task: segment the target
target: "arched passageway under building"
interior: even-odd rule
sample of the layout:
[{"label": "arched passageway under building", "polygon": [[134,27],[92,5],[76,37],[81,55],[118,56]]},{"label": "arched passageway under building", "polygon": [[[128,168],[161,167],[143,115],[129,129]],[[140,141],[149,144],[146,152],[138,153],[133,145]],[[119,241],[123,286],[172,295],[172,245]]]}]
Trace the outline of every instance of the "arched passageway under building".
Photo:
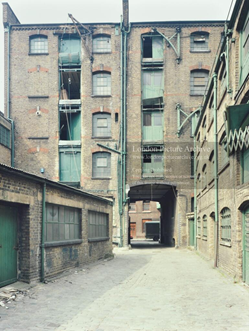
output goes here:
[{"label": "arched passageway under building", "polygon": [[[129,222],[128,241],[133,247],[144,248],[154,248],[159,245],[163,245],[171,247],[175,246],[175,218],[176,198],[177,194],[175,186],[168,183],[159,183],[155,182],[140,183],[131,186],[129,191],[130,205],[140,202],[145,205],[147,203],[152,202],[157,202],[157,206],[160,211],[158,220],[160,224],[159,229],[159,240],[153,241],[153,238],[144,238],[144,240],[135,240],[138,238],[134,237],[135,232],[136,233],[138,226],[144,227],[144,221],[148,220],[154,221],[153,216],[149,219],[149,217],[143,215],[148,215],[149,211],[142,208],[140,212],[141,216],[138,216],[137,219],[142,218],[147,218],[145,219],[141,219],[141,221],[138,225],[138,221],[132,223],[132,218],[133,216],[131,212],[129,212]],[[134,210],[134,214],[139,211]]]}]

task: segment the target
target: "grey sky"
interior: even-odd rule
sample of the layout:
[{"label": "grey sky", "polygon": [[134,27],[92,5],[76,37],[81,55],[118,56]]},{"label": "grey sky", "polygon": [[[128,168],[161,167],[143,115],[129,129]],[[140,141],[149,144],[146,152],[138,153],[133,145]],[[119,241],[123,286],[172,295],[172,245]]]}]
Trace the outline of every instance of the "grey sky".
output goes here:
[{"label": "grey sky", "polygon": [[[22,24],[37,23],[64,23],[71,22],[67,14],[71,13],[75,18],[83,23],[98,22],[119,22],[122,11],[122,0],[72,0],[68,1],[54,0],[45,0],[41,1],[35,0],[11,0],[7,1],[19,20]],[[226,20],[232,0],[130,0],[130,22],[143,21],[164,21],[187,20]],[[0,46],[1,44],[0,63],[1,70],[0,73],[0,110],[3,110],[3,26],[1,21]]]}]

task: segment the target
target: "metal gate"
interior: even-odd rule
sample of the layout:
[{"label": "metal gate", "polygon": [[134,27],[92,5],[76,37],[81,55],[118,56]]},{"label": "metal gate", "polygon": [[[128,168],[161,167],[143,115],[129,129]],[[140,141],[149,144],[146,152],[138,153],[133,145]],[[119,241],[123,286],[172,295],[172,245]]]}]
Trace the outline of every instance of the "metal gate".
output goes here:
[{"label": "metal gate", "polygon": [[249,208],[248,208],[244,211],[243,228],[243,279],[245,282],[245,283],[249,284]]},{"label": "metal gate", "polygon": [[17,280],[17,211],[15,207],[1,206],[0,204],[0,287],[13,283]]}]

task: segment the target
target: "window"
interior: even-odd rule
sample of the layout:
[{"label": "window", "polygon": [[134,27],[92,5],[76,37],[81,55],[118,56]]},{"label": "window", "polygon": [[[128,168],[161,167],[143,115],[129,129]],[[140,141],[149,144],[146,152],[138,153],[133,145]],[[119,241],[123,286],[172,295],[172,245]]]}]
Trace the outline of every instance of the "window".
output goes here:
[{"label": "window", "polygon": [[219,166],[220,168],[224,166],[228,163],[229,159],[227,151],[228,146],[227,145],[227,141],[226,132],[224,131],[221,137],[219,142],[220,158],[220,162]]},{"label": "window", "polygon": [[143,211],[149,211],[150,209],[150,202],[143,202]]},{"label": "window", "polygon": [[203,218],[202,229],[203,229],[202,233],[203,237],[206,237],[207,239],[207,215],[204,215]]},{"label": "window", "polygon": [[46,212],[45,235],[45,242],[51,242],[62,241],[80,239],[80,225],[81,213],[80,209],[73,208],[62,206],[51,204],[46,204]]},{"label": "window", "polygon": [[241,32],[241,36],[240,41],[241,39],[241,67],[240,84],[244,84],[243,83],[249,72],[249,12],[248,12],[243,28]]},{"label": "window", "polygon": [[37,36],[31,36],[30,39],[30,54],[47,54],[48,52],[48,41],[47,36],[39,35]]},{"label": "window", "polygon": [[214,150],[212,150],[209,157],[209,162],[210,160],[209,166],[208,181],[211,181],[214,177]]},{"label": "window", "polygon": [[194,197],[191,197],[191,212],[194,212]]},{"label": "window", "polygon": [[102,113],[98,114],[93,114],[93,124],[92,133],[94,137],[111,137],[111,115],[106,113]]},{"label": "window", "polygon": [[242,179],[242,183],[244,183],[249,182],[249,149],[246,149],[244,148],[241,153],[241,163]]},{"label": "window", "polygon": [[205,140],[206,140],[206,116],[205,116],[202,123],[202,139]]},{"label": "window", "polygon": [[202,169],[202,181],[203,189],[207,187],[207,167],[205,163]]},{"label": "window", "polygon": [[201,219],[199,216],[197,219],[197,236],[201,236]]},{"label": "window", "polygon": [[99,212],[92,211],[88,211],[88,240],[98,240],[109,239],[109,219],[108,214]]},{"label": "window", "polygon": [[221,239],[224,241],[231,242],[231,214],[230,209],[226,207],[221,212]]},{"label": "window", "polygon": [[209,72],[205,70],[192,70],[190,74],[190,95],[204,95],[208,82],[208,78]]},{"label": "window", "polygon": [[193,52],[202,52],[209,51],[208,43],[209,41],[209,34],[206,32],[195,32],[191,34],[190,39],[190,50]]},{"label": "window", "polygon": [[107,53],[111,52],[111,40],[110,36],[104,35],[102,36],[97,36],[93,38],[93,53]]},{"label": "window", "polygon": [[92,159],[93,163],[92,168],[92,174],[93,178],[110,178],[111,174],[111,154],[107,152],[98,152],[93,154]]},{"label": "window", "polygon": [[156,141],[163,140],[163,135],[162,116],[162,112],[155,111],[153,112],[144,112],[143,115],[143,140],[146,141]]},{"label": "window", "polygon": [[60,159],[60,181],[72,184],[74,183],[78,186],[80,182],[81,168],[81,155],[80,148],[68,148],[64,147],[66,148],[61,148],[59,149]]},{"label": "window", "polygon": [[99,96],[104,95],[111,95],[111,74],[109,73],[95,73],[97,74],[93,74],[93,95]]},{"label": "window", "polygon": [[10,130],[5,127],[4,126],[0,124],[0,144],[1,144],[9,148],[10,148]]}]

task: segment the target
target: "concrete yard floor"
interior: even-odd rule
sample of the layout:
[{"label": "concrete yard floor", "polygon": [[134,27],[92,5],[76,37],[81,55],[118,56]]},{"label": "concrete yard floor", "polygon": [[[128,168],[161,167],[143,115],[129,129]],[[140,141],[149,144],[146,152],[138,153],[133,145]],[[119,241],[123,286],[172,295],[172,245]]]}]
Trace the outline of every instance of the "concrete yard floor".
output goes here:
[{"label": "concrete yard floor", "polygon": [[115,259],[108,261],[104,261],[72,271],[66,275],[46,284],[39,284],[29,290],[28,295],[7,305],[8,309],[0,306],[0,331],[34,331],[38,330],[75,331],[85,331],[89,330],[108,331],[118,330],[125,331],[131,330],[166,331],[221,331],[225,330],[242,331],[249,331],[249,290],[247,286],[237,284],[214,269],[194,252],[186,249],[177,249],[158,246],[149,248],[135,248],[131,250],[115,249]]}]

